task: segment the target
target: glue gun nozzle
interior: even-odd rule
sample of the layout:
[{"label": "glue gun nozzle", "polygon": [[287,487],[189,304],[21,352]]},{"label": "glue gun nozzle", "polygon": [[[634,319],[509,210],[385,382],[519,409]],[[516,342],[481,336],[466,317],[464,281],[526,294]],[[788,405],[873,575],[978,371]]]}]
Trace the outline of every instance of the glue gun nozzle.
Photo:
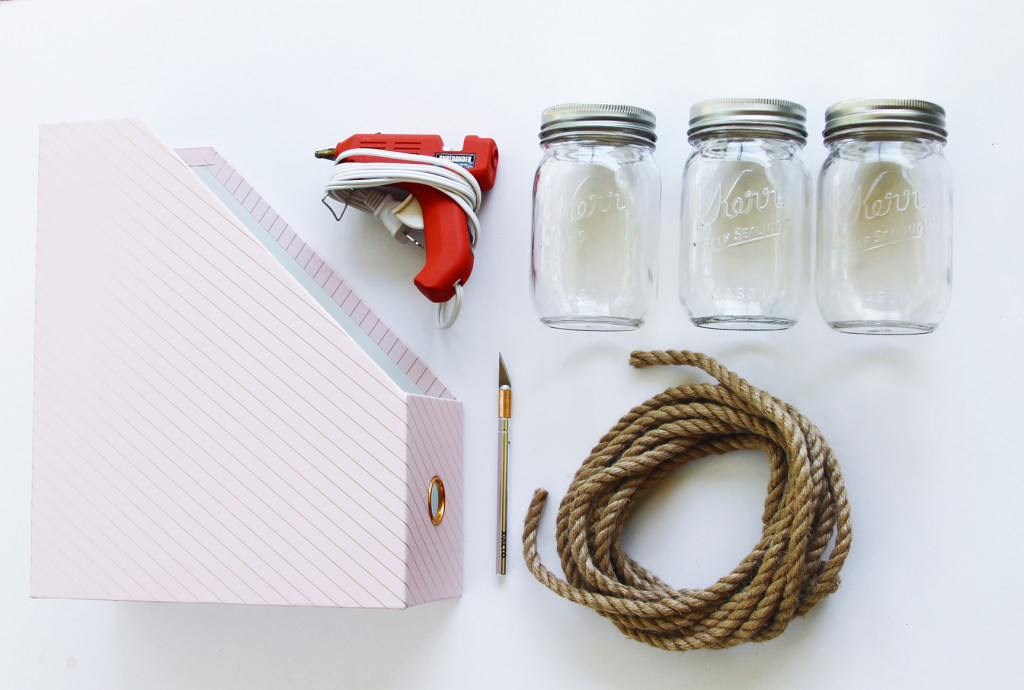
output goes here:
[{"label": "glue gun nozzle", "polygon": [[337,155],[337,150],[334,148],[320,150],[315,152],[315,158],[322,159],[335,160]]}]

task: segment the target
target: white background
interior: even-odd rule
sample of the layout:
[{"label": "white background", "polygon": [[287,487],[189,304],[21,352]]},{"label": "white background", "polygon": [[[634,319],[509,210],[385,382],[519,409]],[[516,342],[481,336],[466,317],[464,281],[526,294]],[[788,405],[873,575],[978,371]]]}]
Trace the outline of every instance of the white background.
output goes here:
[{"label": "white background", "polygon": [[[1024,475],[1019,436],[1024,298],[1019,157],[1024,109],[1020,17],[1012,2],[607,2],[347,2],[316,0],[277,2],[14,0],[0,3],[0,208],[4,242],[0,263],[0,688],[53,688],[774,687],[1007,687],[1020,683],[1021,531]],[[39,123],[139,115],[172,147],[213,145],[327,258],[465,403],[465,596],[398,612],[30,600],[29,575],[33,310],[37,129]],[[531,578],[516,550],[505,579],[493,575],[497,353],[504,352],[515,392],[510,509],[516,541],[533,488],[546,487],[553,493],[541,535],[543,557],[555,569],[553,513],[573,474],[598,438],[631,406],[695,373],[667,368],[635,372],[626,365],[630,349],[700,349],[800,409],[820,426],[842,462],[853,510],[855,537],[840,590],[774,641],[719,651],[663,653],[627,639],[597,614],[556,597]],[[819,167],[824,107],[843,98],[873,95],[933,99],[948,110],[955,193],[954,295],[948,318],[934,335],[896,339],[831,333],[811,304],[794,330],[769,335],[702,331],[689,324],[676,297],[677,221],[688,109],[695,100],[728,94],[797,99],[809,110],[808,164]],[[529,296],[530,201],[540,110],[575,99],[636,104],[657,113],[663,182],[661,294],[645,328],[626,334],[565,333],[541,327]],[[336,224],[319,202],[331,166],[311,154],[359,131],[440,133],[453,145],[466,133],[494,137],[502,151],[497,183],[481,215],[483,229],[462,319],[447,333],[434,329],[432,308],[411,285],[423,258],[353,212]],[[751,452],[707,460],[666,480],[629,523],[626,546],[638,560],[678,587],[704,587],[733,568],[758,539],[767,472],[763,457]]]}]

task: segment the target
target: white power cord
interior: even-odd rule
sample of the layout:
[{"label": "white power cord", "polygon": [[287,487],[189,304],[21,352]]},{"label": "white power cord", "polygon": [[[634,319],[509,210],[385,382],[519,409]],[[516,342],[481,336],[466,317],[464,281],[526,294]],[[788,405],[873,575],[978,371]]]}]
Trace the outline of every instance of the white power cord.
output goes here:
[{"label": "white power cord", "polygon": [[[466,215],[471,244],[475,247],[480,224],[476,215],[482,200],[482,194],[479,184],[474,177],[461,166],[446,160],[429,156],[373,149],[359,148],[340,152],[336,158],[336,164],[353,157],[366,156],[396,160],[399,164],[350,162],[343,165],[335,165],[325,191],[332,198],[373,214],[377,209],[363,205],[359,195],[351,194],[355,190],[376,187],[387,187],[402,183],[416,183],[430,186],[444,193],[457,203]],[[412,167],[401,163],[421,163]]]},{"label": "white power cord", "polygon": [[[422,210],[415,196],[408,194],[404,201],[400,201],[390,194],[383,191],[379,188],[351,189],[343,193],[346,207],[353,206],[377,217],[396,240],[404,245],[411,242],[422,248],[424,246]],[[344,210],[340,216],[334,215],[338,221],[344,214]]]},{"label": "white power cord", "polygon": [[[388,188],[403,183],[423,184],[443,192],[457,204],[465,214],[471,246],[475,247],[479,230],[479,222],[476,214],[481,205],[482,193],[478,181],[462,167],[444,159],[429,156],[366,148],[357,148],[338,152],[330,180],[324,190],[329,197],[378,217],[396,239],[403,243],[412,241],[418,244],[415,231],[423,231],[422,212],[412,196],[400,200],[388,190],[372,190],[369,188]],[[438,305],[437,319],[439,328],[448,328],[455,322],[461,310],[462,292],[460,284],[453,286],[456,303],[447,318],[442,315],[446,302]],[[397,162],[348,162],[341,166],[342,161],[359,156],[391,159]],[[407,165],[416,162],[423,165]]]}]

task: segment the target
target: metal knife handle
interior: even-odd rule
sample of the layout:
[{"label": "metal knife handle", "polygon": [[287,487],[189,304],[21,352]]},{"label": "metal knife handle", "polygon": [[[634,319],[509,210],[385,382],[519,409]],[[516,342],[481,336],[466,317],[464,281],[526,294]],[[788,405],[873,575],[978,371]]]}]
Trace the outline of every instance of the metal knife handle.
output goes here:
[{"label": "metal knife handle", "polygon": [[499,474],[499,496],[497,574],[506,575],[507,540],[507,500],[509,445],[510,441],[509,430],[509,420],[506,416],[500,420],[501,425],[500,438],[500,452],[501,464]]}]

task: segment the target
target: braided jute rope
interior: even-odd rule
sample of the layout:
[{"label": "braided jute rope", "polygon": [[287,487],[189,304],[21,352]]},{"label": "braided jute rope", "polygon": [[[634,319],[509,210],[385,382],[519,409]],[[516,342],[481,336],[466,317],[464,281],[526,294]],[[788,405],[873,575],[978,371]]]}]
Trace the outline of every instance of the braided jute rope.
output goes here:
[{"label": "braided jute rope", "polygon": [[[613,621],[622,634],[665,650],[729,647],[747,641],[764,641],[780,635],[794,617],[802,615],[839,586],[839,572],[848,554],[852,536],[850,510],[839,464],[819,430],[792,406],[756,388],[705,354],[683,351],[632,352],[630,365],[639,368],[655,365],[687,365],[700,368],[719,381],[719,385],[698,383],[673,387],[631,410],[602,438],[577,473],[560,506],[557,521],[557,548],[566,580],[559,579],[542,564],[537,549],[537,531],[548,492],[536,490],[525,521],[523,540],[525,561],[536,579],[561,596],[589,607]],[[619,544],[623,528],[636,499],[674,467],[705,456],[747,449],[765,450],[771,464],[761,540],[733,571],[706,589],[673,589],[630,558]]]}]

